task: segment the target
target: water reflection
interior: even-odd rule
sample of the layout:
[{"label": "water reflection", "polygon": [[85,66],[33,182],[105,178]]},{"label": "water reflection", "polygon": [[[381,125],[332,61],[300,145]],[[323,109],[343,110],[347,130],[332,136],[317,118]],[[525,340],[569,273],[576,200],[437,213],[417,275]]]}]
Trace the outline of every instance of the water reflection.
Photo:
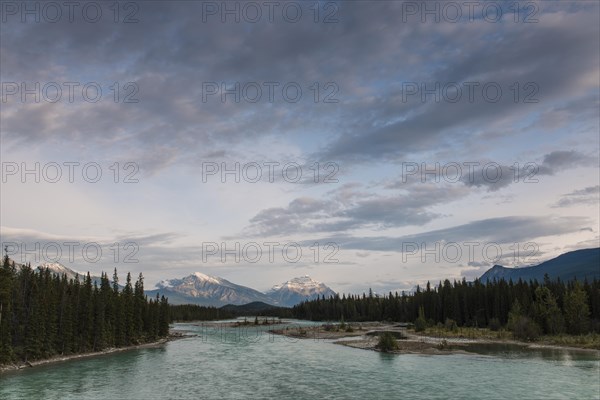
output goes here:
[{"label": "water reflection", "polygon": [[385,364],[390,364],[396,361],[397,359],[397,355],[391,354],[390,353],[378,352],[380,361],[381,361]]}]

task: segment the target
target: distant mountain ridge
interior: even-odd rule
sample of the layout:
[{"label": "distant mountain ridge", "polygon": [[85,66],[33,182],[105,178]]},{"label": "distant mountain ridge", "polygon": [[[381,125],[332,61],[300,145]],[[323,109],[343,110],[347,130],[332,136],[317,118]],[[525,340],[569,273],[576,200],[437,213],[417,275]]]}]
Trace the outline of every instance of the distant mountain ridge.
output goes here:
[{"label": "distant mountain ridge", "polygon": [[194,304],[219,307],[226,305],[241,305],[258,302],[274,306],[291,307],[305,300],[310,300],[323,296],[328,297],[336,294],[333,290],[322,283],[314,280],[307,276],[295,278],[279,285],[275,285],[267,294],[245,286],[235,284],[225,279],[197,272],[180,279],[168,279],[161,281],[156,285],[156,289],[145,291],[150,296],[155,296],[159,293],[168,297],[171,304]]},{"label": "distant mountain ridge", "polygon": [[563,281],[600,279],[600,248],[594,248],[590,249],[583,249],[565,253],[555,258],[546,261],[534,266],[515,268],[509,268],[499,265],[495,265],[484,273],[480,278],[480,281],[484,282],[503,279],[515,282],[520,279],[525,280],[535,280],[542,282],[546,273],[552,279],[560,278]]}]

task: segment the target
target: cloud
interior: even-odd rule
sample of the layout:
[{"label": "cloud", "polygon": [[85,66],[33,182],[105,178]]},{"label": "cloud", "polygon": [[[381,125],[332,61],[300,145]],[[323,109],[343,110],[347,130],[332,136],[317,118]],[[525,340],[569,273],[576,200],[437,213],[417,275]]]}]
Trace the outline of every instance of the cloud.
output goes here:
[{"label": "cloud", "polygon": [[[573,14],[554,13],[545,17],[533,30],[526,26],[504,25],[488,26],[480,25],[452,32],[453,37],[463,38],[470,48],[460,50],[461,57],[448,57],[447,41],[420,42],[435,66],[438,56],[440,69],[418,70],[403,74],[404,81],[421,83],[431,89],[436,84],[475,82],[494,82],[504,89],[505,94],[511,93],[509,87],[517,82],[531,82],[539,88],[538,101],[545,105],[564,100],[565,95],[577,98],[577,91],[582,95],[584,87],[579,80],[581,76],[598,70],[598,64],[595,39],[586,38],[590,28],[577,26],[582,21]],[[504,131],[511,128],[526,114],[535,110],[534,106],[523,107],[522,103],[507,95],[496,102],[480,99],[472,103],[465,98],[455,103],[443,100],[422,102],[420,95],[410,97],[411,101],[407,101],[403,98],[401,89],[390,85],[388,91],[380,95],[386,99],[386,107],[359,115],[369,116],[364,122],[356,124],[361,130],[345,131],[327,148],[326,157],[364,161],[386,158],[396,160],[416,152],[426,152],[433,146],[445,145],[458,148],[478,139],[478,131],[495,126]],[[474,36],[480,38],[492,36],[503,38],[492,45],[486,40],[468,40]],[[585,67],[576,67],[577,59],[587,59],[590,64]],[[428,26],[433,34],[443,23],[436,26]],[[572,68],[578,69],[578,73],[568,72]],[[381,106],[375,99],[371,104]],[[546,67],[553,64],[557,69]],[[597,27],[591,29],[597,34]],[[569,56],[562,56],[564,50]],[[429,47],[433,43],[436,50]],[[539,4],[544,10],[545,4]]]},{"label": "cloud", "polygon": [[[567,170],[582,167],[593,167],[598,165],[598,158],[575,150],[559,150],[543,155],[540,162],[523,162],[506,165],[490,160],[461,160],[426,162],[402,161],[399,168],[401,172],[399,177],[384,182],[383,186],[387,189],[405,189],[417,185],[437,183],[447,187],[461,183],[470,188],[484,188],[488,192],[496,192],[517,182],[530,183],[538,183],[541,176],[552,176]],[[514,201],[512,195],[503,196],[493,195],[504,203]]]},{"label": "cloud", "polygon": [[[377,236],[363,237],[344,235],[318,239],[323,243],[331,241],[336,243],[344,250],[399,252],[407,251],[409,245],[415,245],[421,248],[423,243],[431,249],[433,244],[457,243],[462,244],[469,242],[477,243],[480,247],[486,244],[495,244],[504,245],[516,243],[523,244],[534,241],[539,238],[563,235],[580,231],[592,223],[588,217],[543,217],[508,216],[478,220],[448,228],[423,232],[418,234],[395,237],[389,236]],[[304,244],[309,246],[309,240]]]},{"label": "cloud", "polygon": [[575,205],[592,205],[598,207],[600,204],[600,185],[595,185],[597,186],[588,187],[565,194],[561,196],[561,197],[552,207],[558,208],[574,206]]},{"label": "cloud", "polygon": [[265,209],[256,214],[245,229],[244,234],[252,236],[265,236],[284,235],[292,233],[343,232],[363,228],[379,230],[397,227],[423,225],[443,215],[430,210],[435,206],[458,200],[468,193],[462,186],[451,186],[437,187],[433,185],[414,186],[403,193],[387,196],[355,190],[355,186],[347,185],[329,193],[329,197],[322,200],[304,197],[295,199],[289,203],[287,207],[281,207]]},{"label": "cloud", "polygon": [[540,174],[545,174],[552,175],[558,171],[581,166],[588,166],[597,165],[597,159],[573,150],[567,151],[561,150],[552,152],[544,156],[543,161],[540,167]]},{"label": "cloud", "polygon": [[[311,159],[349,161],[380,161],[447,146],[456,150],[478,140],[481,126],[502,129],[539,111],[534,105],[515,102],[510,87],[515,83],[535,82],[539,87],[539,99],[547,107],[560,99],[578,100],[590,83],[580,79],[598,71],[597,53],[598,17],[583,6],[560,8],[540,2],[540,20],[538,24],[444,23],[397,23],[403,19],[402,3],[394,2],[338,2],[340,23],[316,24],[309,17],[294,25],[283,21],[255,23],[221,23],[218,15],[201,24],[202,2],[189,2],[184,5],[161,2],[143,2],[135,24],[114,24],[108,17],[96,24],[80,21],[51,24],[18,24],[14,21],[3,24],[1,53],[3,81],[26,82],[80,81],[101,83],[107,100],[112,94],[110,84],[136,82],[140,103],[126,104],[111,101],[25,104],[13,100],[3,104],[2,139],[5,144],[22,147],[70,142],[88,156],[106,153],[115,158],[133,154],[144,162],[141,169],[153,172],[187,160],[200,152],[218,154],[233,147],[244,148],[262,137],[282,137],[294,141],[302,135],[320,146],[310,146]],[[414,82],[432,85],[471,82],[497,82],[505,92],[499,102],[461,100],[457,102],[422,102],[420,96],[407,97],[402,83]],[[219,93],[204,102],[205,82],[228,83],[279,82],[276,102],[222,101]],[[297,82],[303,89],[302,102],[285,102],[279,89],[288,82]],[[337,103],[322,103],[328,81],[338,86]],[[315,104],[312,84],[320,83],[321,99]],[[28,57],[16,57],[26,43]],[[303,4],[305,15],[312,15],[312,10]]]},{"label": "cloud", "polygon": [[540,182],[538,176],[549,176],[554,175],[566,170],[581,167],[595,166],[598,162],[597,158],[582,153],[574,150],[560,150],[549,153],[543,156],[542,162],[539,164],[533,162],[509,166],[491,162],[479,162],[477,167],[473,169],[472,173],[465,174],[462,180],[467,186],[480,187],[484,187],[489,191],[493,192],[517,182],[534,183]]}]

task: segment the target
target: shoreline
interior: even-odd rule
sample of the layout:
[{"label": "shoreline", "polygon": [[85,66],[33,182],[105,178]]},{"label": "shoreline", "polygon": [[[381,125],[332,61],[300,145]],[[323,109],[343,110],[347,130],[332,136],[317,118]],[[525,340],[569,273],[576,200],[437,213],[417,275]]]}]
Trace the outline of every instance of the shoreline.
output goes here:
[{"label": "shoreline", "polygon": [[600,360],[600,349],[570,346],[540,342],[524,342],[511,339],[452,337],[434,336],[415,332],[393,324],[377,323],[372,322],[363,324],[357,329],[356,325],[346,324],[353,328],[349,333],[344,330],[326,330],[327,324],[310,327],[300,327],[284,330],[272,330],[268,332],[297,339],[330,340],[335,344],[365,350],[381,352],[376,346],[378,342],[378,334],[385,332],[391,333],[397,337],[398,350],[389,351],[390,354],[411,354],[434,355],[463,354],[480,354],[475,351],[470,351],[470,347],[484,346],[488,345],[495,346],[510,346],[521,347],[523,351],[548,350],[558,350],[596,355]]},{"label": "shoreline", "polygon": [[408,336],[416,338],[421,338],[432,342],[436,341],[440,342],[445,340],[448,344],[457,345],[480,344],[505,345],[520,346],[526,349],[531,350],[539,349],[558,350],[587,353],[595,353],[600,354],[600,349],[585,347],[579,347],[548,343],[540,342],[528,342],[511,339],[472,338],[443,337],[413,333]]},{"label": "shoreline", "polygon": [[80,359],[96,357],[106,355],[138,349],[153,348],[157,348],[162,346],[171,341],[177,340],[185,337],[185,335],[176,332],[174,333],[170,333],[168,337],[152,342],[115,348],[109,348],[99,351],[65,355],[56,355],[46,359],[30,361],[25,362],[21,361],[15,363],[4,365],[0,365],[0,374],[7,372],[18,371],[48,364],[51,364]]}]

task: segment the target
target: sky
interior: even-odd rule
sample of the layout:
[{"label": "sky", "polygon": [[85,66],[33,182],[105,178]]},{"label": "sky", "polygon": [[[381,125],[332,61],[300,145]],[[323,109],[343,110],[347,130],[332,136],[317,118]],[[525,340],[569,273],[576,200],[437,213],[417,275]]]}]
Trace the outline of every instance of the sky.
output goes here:
[{"label": "sky", "polygon": [[299,2],[174,1],[90,2],[0,2],[0,154],[2,165],[0,204],[0,240],[17,262],[58,262],[80,271],[144,274],[146,289],[163,279],[179,278],[198,271],[262,290],[297,276],[309,275],[342,293],[402,291],[428,281],[477,278],[494,264],[515,267],[532,265],[572,250],[599,246],[600,164],[600,5],[597,1],[461,2],[380,1],[308,1]]}]

